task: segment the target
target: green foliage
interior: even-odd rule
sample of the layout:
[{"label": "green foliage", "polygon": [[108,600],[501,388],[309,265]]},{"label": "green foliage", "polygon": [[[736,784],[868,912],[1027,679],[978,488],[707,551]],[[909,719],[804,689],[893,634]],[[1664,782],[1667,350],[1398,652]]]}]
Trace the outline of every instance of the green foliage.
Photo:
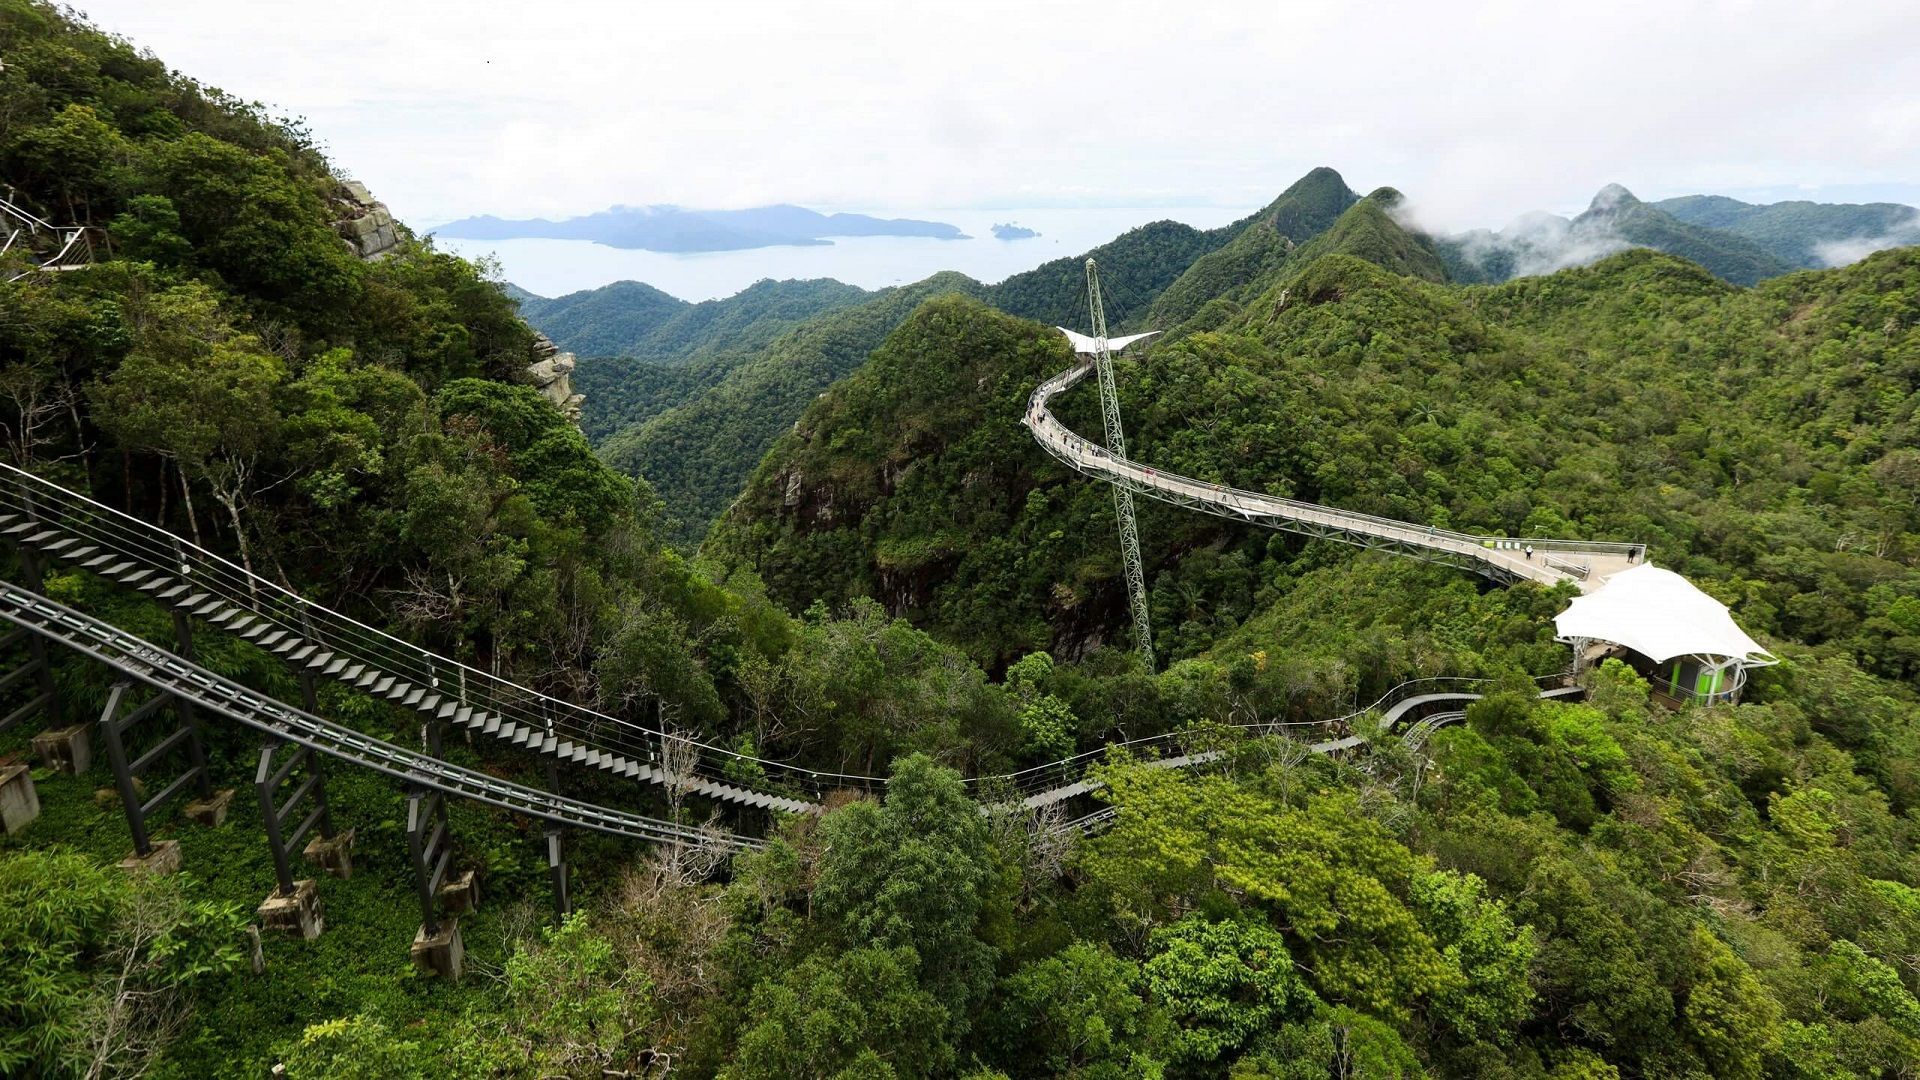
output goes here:
[{"label": "green foliage", "polygon": [[428,1075],[421,1061],[421,1047],[394,1034],[384,1023],[363,1014],[309,1025],[281,1057],[289,1077],[298,1080],[407,1080]]},{"label": "green foliage", "polygon": [[1259,925],[1191,916],[1154,932],[1149,945],[1151,955],[1142,968],[1143,980],[1152,1000],[1167,1012],[1179,1029],[1173,1040],[1174,1058],[1188,1061],[1213,1061],[1275,1025],[1285,1016],[1306,1012],[1316,1001],[1295,973],[1285,941],[1279,933]]},{"label": "green foliage", "polygon": [[529,942],[506,961],[504,973],[507,998],[499,1044],[486,1055],[497,1066],[508,1061],[539,1075],[576,1074],[614,1065],[632,1055],[634,1038],[654,1020],[651,982],[644,973],[628,967],[609,939],[596,933],[583,913],[572,914],[559,927],[543,929],[538,942]]},{"label": "green foliage", "polygon": [[[1139,966],[1094,943],[1076,942],[1056,955],[1027,964],[1007,978],[994,1026],[1015,1075],[1043,1075],[1099,1080],[1158,1076],[1162,1063],[1153,1056],[1169,1034],[1166,1014],[1142,997]],[[1169,974],[1180,987],[1194,983],[1177,971]],[[1197,1004],[1203,1009],[1224,1003],[1212,1000]]]},{"label": "green foliage", "polygon": [[900,760],[889,780],[884,803],[854,803],[822,824],[825,851],[812,892],[814,910],[836,931],[832,939],[845,948],[867,945],[904,950],[918,959],[920,983],[945,1006],[961,1015],[984,996],[991,983],[993,952],[974,935],[995,876],[984,822],[954,773],[917,754]]},{"label": "green foliage", "polygon": [[739,1035],[736,1063],[720,1075],[731,1078],[844,1078],[850,1080],[921,1076],[948,1071],[953,1062],[947,1010],[928,992],[917,985],[914,972],[921,962],[911,948],[866,948],[809,958],[779,979],[756,987],[749,1010],[755,1021]]},{"label": "green foliage", "polygon": [[1717,1077],[1760,1077],[1765,1056],[1778,1044],[1778,1005],[1763,990],[1751,969],[1705,928],[1695,927],[1692,938],[1692,961],[1695,971],[1683,1011],[1688,1036]]},{"label": "green foliage", "polygon": [[0,961],[9,975],[0,984],[0,1070],[10,1075],[96,1075],[147,1068],[176,1028],[185,995],[243,965],[240,908],[194,898],[192,881],[128,875],[81,855],[57,851],[0,852]]}]

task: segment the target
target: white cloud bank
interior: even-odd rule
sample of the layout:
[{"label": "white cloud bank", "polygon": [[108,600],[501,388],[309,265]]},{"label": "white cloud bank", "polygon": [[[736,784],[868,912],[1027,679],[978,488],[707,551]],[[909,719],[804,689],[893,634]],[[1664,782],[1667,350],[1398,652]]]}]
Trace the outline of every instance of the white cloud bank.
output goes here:
[{"label": "white cloud bank", "polygon": [[1313,165],[1333,164],[1360,190],[1391,183],[1421,201],[1450,232],[1509,217],[1517,207],[1576,207],[1605,180],[1621,178],[1647,199],[1688,192],[1849,184],[1920,185],[1920,25],[1909,0],[1625,0],[1602,8],[1508,0],[1453,3],[1224,0],[1198,5],[1149,0],[978,0],[962,5],[894,1],[566,0],[398,0],[346,10],[302,0],[74,0],[99,23],[156,50],[169,64],[241,96],[308,117],[338,162],[418,223],[478,214],[565,216],[621,203],[729,207],[780,201],[871,208],[1194,198],[1232,207],[1262,204]]},{"label": "white cloud bank", "polygon": [[1920,244],[1920,210],[1883,234],[1849,238],[1816,245],[1814,252],[1825,266],[1832,267],[1848,265],[1878,251],[1901,246]]}]

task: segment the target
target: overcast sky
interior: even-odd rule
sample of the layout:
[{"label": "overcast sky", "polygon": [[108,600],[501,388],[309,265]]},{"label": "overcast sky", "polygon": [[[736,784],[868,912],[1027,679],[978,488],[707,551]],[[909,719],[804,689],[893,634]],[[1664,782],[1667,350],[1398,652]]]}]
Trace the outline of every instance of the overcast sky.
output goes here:
[{"label": "overcast sky", "polygon": [[1576,209],[1609,180],[1649,198],[1704,190],[1749,196],[1920,201],[1920,22],[1913,0],[1737,3],[1639,2],[1334,3],[813,0],[744,3],[727,0],[406,0],[345,4],[284,0],[74,0],[103,28],[123,34],[200,80],[308,119],[343,171],[364,180],[402,216],[421,225],[470,214],[565,216],[619,203],[733,207],[788,201],[824,207],[913,208],[1066,202],[1262,204],[1312,165],[1334,165],[1357,190],[1396,185],[1438,226],[1500,225],[1524,209]]}]

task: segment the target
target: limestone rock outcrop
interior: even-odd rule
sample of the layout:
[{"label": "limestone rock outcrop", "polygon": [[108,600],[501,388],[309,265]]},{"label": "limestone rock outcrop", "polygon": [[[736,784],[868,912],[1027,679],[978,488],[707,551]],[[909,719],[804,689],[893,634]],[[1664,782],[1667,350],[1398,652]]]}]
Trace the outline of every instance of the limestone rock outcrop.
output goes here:
[{"label": "limestone rock outcrop", "polygon": [[536,334],[535,353],[537,358],[526,370],[534,385],[560,408],[571,421],[578,422],[585,396],[574,392],[570,382],[570,374],[576,366],[575,354],[560,351],[556,345],[543,334]]},{"label": "limestone rock outcrop", "polygon": [[349,180],[344,182],[341,193],[334,200],[336,212],[340,215],[335,221],[335,228],[349,248],[362,259],[371,261],[383,258],[399,245],[403,237],[402,227],[397,223],[386,206],[375,198],[363,183]]}]

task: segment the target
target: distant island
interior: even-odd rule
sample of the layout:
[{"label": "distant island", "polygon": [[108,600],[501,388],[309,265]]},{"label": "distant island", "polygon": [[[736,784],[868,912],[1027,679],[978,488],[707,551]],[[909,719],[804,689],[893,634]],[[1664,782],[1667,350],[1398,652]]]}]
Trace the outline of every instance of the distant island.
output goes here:
[{"label": "distant island", "polygon": [[1040,234],[1035,230],[1013,223],[1001,223],[992,225],[991,231],[995,238],[1008,241],[1038,237]]},{"label": "distant island", "polygon": [[511,220],[490,216],[465,218],[430,230],[436,235],[462,239],[495,240],[531,238],[585,240],[613,247],[675,253],[730,251],[775,246],[831,244],[830,238],[879,236],[969,239],[959,228],[945,223],[907,219],[885,219],[859,214],[837,213],[828,215],[797,206],[784,204],[741,210],[692,210],[674,206],[614,207],[598,213],[557,221],[542,219]]}]

